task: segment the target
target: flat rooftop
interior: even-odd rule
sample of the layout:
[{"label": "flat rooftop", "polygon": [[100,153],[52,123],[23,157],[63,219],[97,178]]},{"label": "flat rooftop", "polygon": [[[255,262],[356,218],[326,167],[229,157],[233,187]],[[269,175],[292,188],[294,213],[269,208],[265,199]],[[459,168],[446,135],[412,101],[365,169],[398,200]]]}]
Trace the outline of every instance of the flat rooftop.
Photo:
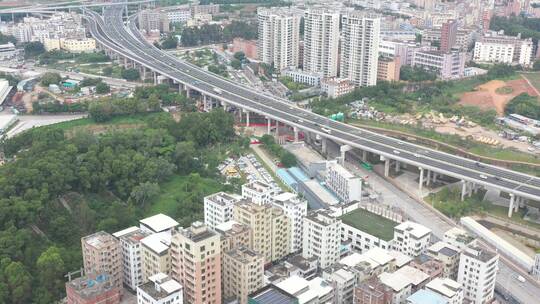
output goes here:
[{"label": "flat rooftop", "polygon": [[[182,285],[176,281],[170,278],[166,275],[162,273],[159,273],[150,277],[147,283],[143,284],[138,287],[155,300],[158,301],[167,297],[174,293],[182,291]],[[160,288],[156,288],[158,284]]]},{"label": "flat rooftop", "polygon": [[249,299],[249,303],[262,304],[297,304],[298,302],[297,298],[283,290],[274,285],[268,285],[263,288],[250,295]]},{"label": "flat rooftop", "polygon": [[340,217],[343,223],[383,240],[388,241],[392,240],[394,235],[394,228],[400,224],[382,216],[375,214],[363,209],[359,208],[355,210],[344,215]]},{"label": "flat rooftop", "polygon": [[179,224],[175,220],[168,216],[163,214],[156,214],[156,215],[140,220],[141,225],[142,225],[148,228],[157,233],[160,232],[176,227]]}]

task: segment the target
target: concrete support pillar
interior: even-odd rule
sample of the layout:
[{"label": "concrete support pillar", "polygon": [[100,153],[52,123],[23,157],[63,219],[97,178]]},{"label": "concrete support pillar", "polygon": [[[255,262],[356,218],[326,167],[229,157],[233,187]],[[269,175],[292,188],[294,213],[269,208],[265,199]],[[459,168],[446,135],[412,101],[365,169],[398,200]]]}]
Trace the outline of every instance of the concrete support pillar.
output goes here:
[{"label": "concrete support pillar", "polygon": [[322,138],[321,141],[322,148],[322,152],[325,156],[327,152],[327,140],[326,138]]},{"label": "concrete support pillar", "polygon": [[276,127],[275,136],[276,138],[279,137],[279,124],[280,124],[278,120],[276,120],[275,123],[276,123]]},{"label": "concrete support pillar", "polygon": [[246,127],[249,127],[250,125],[250,112],[248,111],[246,111]]},{"label": "concrete support pillar", "polygon": [[514,194],[510,194],[510,202],[508,210],[508,217],[511,218],[512,216],[512,214],[514,206],[515,196]]},{"label": "concrete support pillar", "polygon": [[154,81],[154,85],[157,85],[158,83],[158,76],[156,72],[154,72],[153,75]]},{"label": "concrete support pillar", "polygon": [[523,198],[519,197],[516,197],[516,201],[514,205],[514,212],[518,212],[523,202]]},{"label": "concrete support pillar", "polygon": [[400,170],[400,162],[396,160],[395,163],[395,171],[397,174]]},{"label": "concrete support pillar", "polygon": [[465,197],[467,193],[467,182],[463,180],[461,181],[462,183],[461,200],[462,201],[464,201]]},{"label": "concrete support pillar", "polygon": [[272,120],[269,118],[267,118],[267,134],[271,134],[271,124]]},{"label": "concrete support pillar", "polygon": [[298,142],[299,138],[299,132],[298,127],[293,127],[294,138],[294,142]]},{"label": "concrete support pillar", "polygon": [[434,172],[432,172],[432,183],[436,183],[437,179],[438,173]]},{"label": "concrete support pillar", "polygon": [[390,159],[385,159],[384,168],[384,176],[387,177],[389,176],[390,166]]},{"label": "concrete support pillar", "polygon": [[431,171],[429,170],[427,170],[426,182],[427,183],[425,184],[429,186],[431,182]]},{"label": "concrete support pillar", "polygon": [[367,162],[368,154],[369,153],[365,150],[363,150],[362,153],[362,161]]},{"label": "concrete support pillar", "polygon": [[419,168],[420,172],[419,179],[419,191],[421,192],[423,187],[424,179],[424,170],[423,168]]},{"label": "concrete support pillar", "polygon": [[187,86],[185,86],[186,92],[186,96],[187,98],[191,98],[190,92],[190,88]]},{"label": "concrete support pillar", "polygon": [[351,146],[347,145],[342,145],[341,147],[340,145],[340,150],[342,165],[346,164],[345,163],[346,156],[346,152],[351,150],[352,148]]}]

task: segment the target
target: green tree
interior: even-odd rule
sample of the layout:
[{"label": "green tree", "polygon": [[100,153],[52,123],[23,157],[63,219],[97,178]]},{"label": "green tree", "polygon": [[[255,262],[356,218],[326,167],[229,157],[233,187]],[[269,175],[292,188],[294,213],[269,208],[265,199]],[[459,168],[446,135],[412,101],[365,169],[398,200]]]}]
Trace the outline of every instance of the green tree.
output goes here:
[{"label": "green tree", "polygon": [[159,194],[160,188],[157,183],[145,182],[135,186],[131,192],[130,197],[139,207],[144,208],[146,202],[155,197]]},{"label": "green tree", "polygon": [[110,92],[110,86],[103,82],[99,82],[96,86],[96,93],[99,94],[106,94]]},{"label": "green tree", "polygon": [[114,113],[114,110],[111,103],[110,102],[106,102],[96,101],[98,102],[94,102],[90,103],[88,110],[89,112],[89,116],[94,120],[97,122],[104,122],[109,120],[113,117]]},{"label": "green tree", "polygon": [[46,87],[47,87],[51,84],[59,84],[62,79],[62,78],[60,75],[60,74],[52,72],[46,72],[41,78],[41,84]]},{"label": "green tree", "polygon": [[138,70],[136,69],[123,69],[121,73],[122,78],[127,79],[125,80],[132,81],[137,80],[140,78],[140,74]]},{"label": "green tree", "polygon": [[184,141],[176,144],[174,155],[174,159],[178,170],[180,174],[185,174],[192,171],[195,165],[195,161],[196,153],[195,144],[190,141]]},{"label": "green tree", "polygon": [[113,72],[113,68],[109,66],[102,68],[102,74],[105,76],[111,76]]},{"label": "green tree", "polygon": [[402,80],[415,82],[428,81],[432,81],[436,80],[437,76],[436,72],[428,71],[420,67],[418,67],[402,66],[400,70],[400,79]]},{"label": "green tree", "polygon": [[231,67],[232,67],[237,70],[241,69],[242,65],[240,60],[236,59],[232,59],[234,60],[231,60]]},{"label": "green tree", "polygon": [[164,49],[176,49],[178,45],[178,41],[176,37],[177,36],[170,35],[161,43],[161,47]]},{"label": "green tree", "polygon": [[533,70],[538,71],[540,71],[540,60],[536,60],[533,64]]},{"label": "green tree", "polygon": [[38,279],[40,283],[41,287],[43,287],[52,294],[53,298],[57,299],[61,297],[64,284],[64,278],[63,276],[66,270],[60,251],[57,247],[51,246],[39,256],[36,264]]},{"label": "green tree", "polygon": [[246,59],[246,56],[244,52],[240,51],[233,54],[234,58],[240,61],[242,61]]},{"label": "green tree", "polygon": [[289,168],[294,166],[297,164],[297,160],[295,155],[288,151],[286,151],[282,153],[280,160],[283,166]]},{"label": "green tree", "polygon": [[512,113],[523,115],[535,119],[540,119],[540,104],[537,96],[531,96],[526,93],[523,93],[513,98],[506,106],[505,111],[506,114],[514,114]]},{"label": "green tree", "polygon": [[30,275],[24,266],[21,262],[12,262],[4,269],[4,274],[6,282],[10,295],[11,301],[10,303],[17,304],[24,304],[28,303],[32,296],[32,284],[32,279]]},{"label": "green tree", "polygon": [[43,44],[40,42],[35,41],[37,42],[30,42],[25,44],[24,49],[25,54],[25,58],[33,58],[45,53],[45,49]]},{"label": "green tree", "polygon": [[5,35],[1,33],[0,34],[0,44],[7,44],[9,42],[16,44],[17,42],[15,37],[11,35]]}]

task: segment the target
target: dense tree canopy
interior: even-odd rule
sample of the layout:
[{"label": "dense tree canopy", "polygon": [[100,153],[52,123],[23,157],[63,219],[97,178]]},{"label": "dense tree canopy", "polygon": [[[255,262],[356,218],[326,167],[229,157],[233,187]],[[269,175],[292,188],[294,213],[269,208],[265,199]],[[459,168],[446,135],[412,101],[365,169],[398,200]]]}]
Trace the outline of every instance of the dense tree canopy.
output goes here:
[{"label": "dense tree canopy", "polygon": [[138,70],[136,69],[123,69],[121,73],[122,78],[127,79],[125,80],[132,81],[137,80],[140,78],[140,74]]},{"label": "dense tree canopy", "polygon": [[428,71],[420,67],[402,66],[400,70],[400,79],[406,81],[420,82],[421,81],[433,81],[437,79],[437,74],[434,72]]},{"label": "dense tree canopy", "polygon": [[0,34],[0,44],[8,44],[6,43],[10,42],[14,44],[17,42],[14,36],[10,35],[5,35],[1,33]]},{"label": "dense tree canopy", "polygon": [[32,58],[42,54],[45,53],[45,49],[43,44],[41,42],[35,41],[37,42],[29,42],[24,45],[25,57],[26,58]]},{"label": "dense tree canopy", "polygon": [[234,21],[227,25],[223,29],[220,25],[214,24],[206,24],[199,27],[185,27],[181,34],[181,42],[183,46],[191,46],[202,45],[226,42],[230,41],[235,38],[238,37],[246,39],[256,39],[257,35],[257,25],[240,21]]},{"label": "dense tree canopy", "polygon": [[[183,223],[195,216],[192,211],[200,212],[201,196],[199,184],[201,178],[217,176],[215,161],[208,157],[216,144],[229,143],[234,139],[233,117],[219,109],[209,113],[184,113],[180,122],[175,122],[168,113],[155,114],[149,118],[145,125],[135,129],[120,129],[99,134],[83,131],[64,133],[63,129],[53,127],[37,128],[5,141],[3,145],[6,155],[10,161],[0,168],[0,251],[0,303],[52,303],[62,297],[64,292],[64,273],[81,267],[80,237],[101,229],[111,232],[133,225],[159,191],[161,184],[177,174],[188,175],[189,191],[194,190],[193,197],[178,204],[189,204],[174,216]],[[70,208],[66,208],[59,200],[66,200]]]},{"label": "dense tree canopy", "polygon": [[41,85],[45,86],[46,87],[52,84],[59,84],[62,79],[61,75],[57,73],[53,72],[46,72],[41,78]]},{"label": "dense tree canopy", "polygon": [[530,118],[536,119],[540,119],[540,103],[537,96],[531,96],[526,93],[523,93],[513,98],[506,106],[505,111],[506,114],[514,114],[512,113],[523,115]]}]

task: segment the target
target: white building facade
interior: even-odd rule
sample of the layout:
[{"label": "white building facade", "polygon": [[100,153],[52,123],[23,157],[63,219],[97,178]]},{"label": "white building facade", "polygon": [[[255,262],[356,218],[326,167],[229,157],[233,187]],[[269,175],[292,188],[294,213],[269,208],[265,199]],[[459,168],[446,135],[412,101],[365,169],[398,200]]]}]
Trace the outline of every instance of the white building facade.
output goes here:
[{"label": "white building facade", "polygon": [[530,66],[534,48],[533,43],[531,38],[527,39],[520,39],[520,34],[518,37],[506,36],[496,32],[488,32],[481,40],[476,42],[475,45],[473,59],[475,62],[486,63],[494,63],[517,64],[525,66]]},{"label": "white building facade", "polygon": [[183,289],[182,285],[164,273],[159,273],[149,278],[149,282],[142,285],[137,288],[137,304],[183,304]]},{"label": "white building facade", "polygon": [[283,193],[273,197],[273,205],[283,210],[287,218],[289,218],[291,227],[291,252],[298,252],[302,250],[303,228],[303,219],[307,214],[308,205],[306,200],[300,198],[296,195],[291,193]]},{"label": "white building facade", "polygon": [[303,237],[302,256],[305,258],[318,257],[319,268],[325,268],[338,261],[340,257],[340,239],[339,235],[341,220],[330,215],[329,212],[323,211],[316,211],[305,217],[303,221]]},{"label": "white building facade", "polygon": [[356,86],[371,86],[376,85],[377,77],[378,55],[380,28],[380,18],[363,14],[359,12],[352,12],[342,17],[342,38],[341,51],[340,74],[340,78],[347,78]]},{"label": "white building facade", "polygon": [[220,224],[227,222],[231,220],[233,216],[233,205],[240,200],[237,197],[224,192],[220,192],[204,197],[203,201],[204,203],[204,222],[209,228],[213,229]]},{"label": "white building facade", "polygon": [[269,185],[260,181],[255,181],[242,185],[242,198],[250,200],[256,204],[260,205],[264,204],[268,204],[272,202],[272,198],[275,193],[275,189]]},{"label": "white building facade", "polygon": [[281,71],[286,68],[291,67],[297,67],[299,62],[299,57],[300,23],[302,12],[292,8],[280,7],[282,8],[261,8],[257,9],[258,29],[257,51],[259,60],[266,64],[271,65],[273,64],[276,71]]},{"label": "white building facade", "polygon": [[342,200],[347,203],[354,201],[360,201],[362,194],[362,183],[361,178],[356,176],[339,164],[335,162],[330,162],[327,167],[326,185]]},{"label": "white building facade", "polygon": [[143,232],[137,227],[131,227],[113,234],[113,236],[119,238],[121,247],[123,275],[123,283],[128,286],[132,290],[137,290],[137,286],[143,283],[142,257],[141,250],[141,240],[150,234]]},{"label": "white building facade", "polygon": [[394,228],[393,249],[407,255],[411,257],[416,257],[425,252],[430,245],[431,235],[431,230],[424,226],[410,221],[402,223]]},{"label": "white building facade", "polygon": [[338,68],[338,58],[339,54],[338,50],[340,33],[339,34],[340,12],[318,7],[308,9],[304,14],[304,43],[303,66],[304,71],[317,73],[321,72],[324,77],[333,77],[337,76]]},{"label": "white building facade", "polygon": [[493,299],[498,265],[499,255],[489,251],[487,251],[478,247],[468,247],[460,254],[460,261],[458,273],[458,282],[463,285],[464,294],[464,298],[474,304],[479,304],[490,303]]}]

